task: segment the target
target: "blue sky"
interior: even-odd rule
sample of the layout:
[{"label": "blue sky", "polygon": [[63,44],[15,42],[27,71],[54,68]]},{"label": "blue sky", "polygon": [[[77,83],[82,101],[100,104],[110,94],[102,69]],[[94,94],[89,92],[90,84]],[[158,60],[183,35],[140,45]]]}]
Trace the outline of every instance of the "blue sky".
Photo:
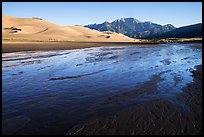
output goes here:
[{"label": "blue sky", "polygon": [[110,22],[121,18],[132,17],[142,21],[149,21],[163,25],[167,24],[171,24],[177,27],[198,23],[202,23],[202,2],[2,2],[2,13],[10,16],[19,17],[29,17],[27,18],[36,17],[44,18],[43,19],[63,26],[68,25],[83,25],[95,23],[101,23],[106,21]]}]

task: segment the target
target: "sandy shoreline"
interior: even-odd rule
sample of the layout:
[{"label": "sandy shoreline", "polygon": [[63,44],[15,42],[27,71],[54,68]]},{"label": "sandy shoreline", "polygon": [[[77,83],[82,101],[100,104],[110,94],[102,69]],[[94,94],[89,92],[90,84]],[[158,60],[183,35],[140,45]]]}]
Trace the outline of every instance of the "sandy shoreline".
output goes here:
[{"label": "sandy shoreline", "polygon": [[144,42],[2,42],[2,53],[20,52],[25,51],[29,51],[50,50],[64,50],[77,49],[94,47],[107,46],[138,46],[138,44],[144,46],[150,46],[158,44],[164,44],[164,42],[155,42],[153,43],[149,42],[142,43]]},{"label": "sandy shoreline", "polygon": [[2,53],[9,53],[14,52],[29,51],[46,50],[66,50],[73,49],[88,48],[92,47],[107,46],[125,46],[123,45],[133,46],[137,44],[140,44],[145,45],[145,44],[149,45],[160,44],[158,43],[147,43],[129,42],[2,42]]},{"label": "sandy shoreline", "polygon": [[177,98],[186,105],[190,108],[190,111],[184,111],[180,109],[176,106],[170,102],[165,100],[158,100],[148,101],[142,104],[135,105],[125,109],[114,115],[109,117],[93,119],[86,122],[73,127],[72,129],[67,132],[67,135],[192,135],[201,134],[202,118],[202,88],[201,90],[202,84],[202,65],[197,66],[197,70],[193,71],[194,81],[186,86],[183,90],[184,92],[178,94]]}]

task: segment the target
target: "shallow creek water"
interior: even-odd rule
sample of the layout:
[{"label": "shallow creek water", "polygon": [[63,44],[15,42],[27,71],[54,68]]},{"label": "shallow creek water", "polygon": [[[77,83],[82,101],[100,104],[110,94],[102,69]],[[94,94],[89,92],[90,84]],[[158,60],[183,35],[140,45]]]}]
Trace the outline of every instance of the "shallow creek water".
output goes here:
[{"label": "shallow creek water", "polygon": [[202,64],[202,53],[200,48],[191,48],[192,45],[203,46],[200,44],[179,44],[174,43],[170,44],[163,44],[148,46],[144,46],[140,45],[136,46],[99,47],[70,50],[46,51],[30,51],[10,53],[2,53],[2,106],[3,134],[64,134],[74,125],[93,117],[103,116],[111,114],[127,106],[146,101],[161,98],[169,100],[182,108],[188,112],[188,107],[176,100],[175,95],[181,92],[183,87],[192,81],[191,70],[193,70],[194,66]]}]

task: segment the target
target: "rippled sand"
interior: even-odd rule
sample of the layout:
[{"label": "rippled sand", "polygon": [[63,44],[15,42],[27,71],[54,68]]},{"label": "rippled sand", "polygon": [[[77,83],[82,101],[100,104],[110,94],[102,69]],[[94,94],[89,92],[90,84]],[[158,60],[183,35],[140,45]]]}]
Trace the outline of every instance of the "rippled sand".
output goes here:
[{"label": "rippled sand", "polygon": [[160,99],[155,100],[135,105],[122,110],[118,113],[108,117],[103,118],[99,118],[93,119],[81,124],[74,127],[66,133],[69,135],[201,135],[202,115],[202,66],[198,66],[197,70],[193,72],[194,82],[189,84],[185,87],[183,92],[177,95],[180,101],[185,103],[186,107],[189,107],[189,110],[183,110],[174,105],[172,102],[166,100]]}]

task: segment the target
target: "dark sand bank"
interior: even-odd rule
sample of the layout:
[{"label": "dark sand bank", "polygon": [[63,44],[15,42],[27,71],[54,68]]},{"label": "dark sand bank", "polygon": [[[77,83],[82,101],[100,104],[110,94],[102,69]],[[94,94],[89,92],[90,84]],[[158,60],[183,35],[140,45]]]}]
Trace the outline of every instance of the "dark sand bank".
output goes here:
[{"label": "dark sand bank", "polygon": [[183,87],[183,92],[177,95],[176,98],[181,102],[179,103],[184,103],[187,109],[183,109],[179,108],[172,103],[166,100],[156,100],[148,101],[144,103],[129,107],[112,116],[94,119],[88,121],[79,125],[75,126],[67,132],[67,135],[192,135],[201,134],[202,122],[202,78],[202,65],[196,67],[197,70],[192,72],[194,78],[192,83],[188,84],[184,89]]},{"label": "dark sand bank", "polygon": [[142,44],[144,46],[150,46],[155,45],[160,43],[152,43],[130,42],[2,42],[2,53],[19,52],[24,51],[28,51],[45,50],[63,50],[76,49],[93,47],[108,46],[126,46],[124,45],[131,46],[138,46],[138,44]]}]

